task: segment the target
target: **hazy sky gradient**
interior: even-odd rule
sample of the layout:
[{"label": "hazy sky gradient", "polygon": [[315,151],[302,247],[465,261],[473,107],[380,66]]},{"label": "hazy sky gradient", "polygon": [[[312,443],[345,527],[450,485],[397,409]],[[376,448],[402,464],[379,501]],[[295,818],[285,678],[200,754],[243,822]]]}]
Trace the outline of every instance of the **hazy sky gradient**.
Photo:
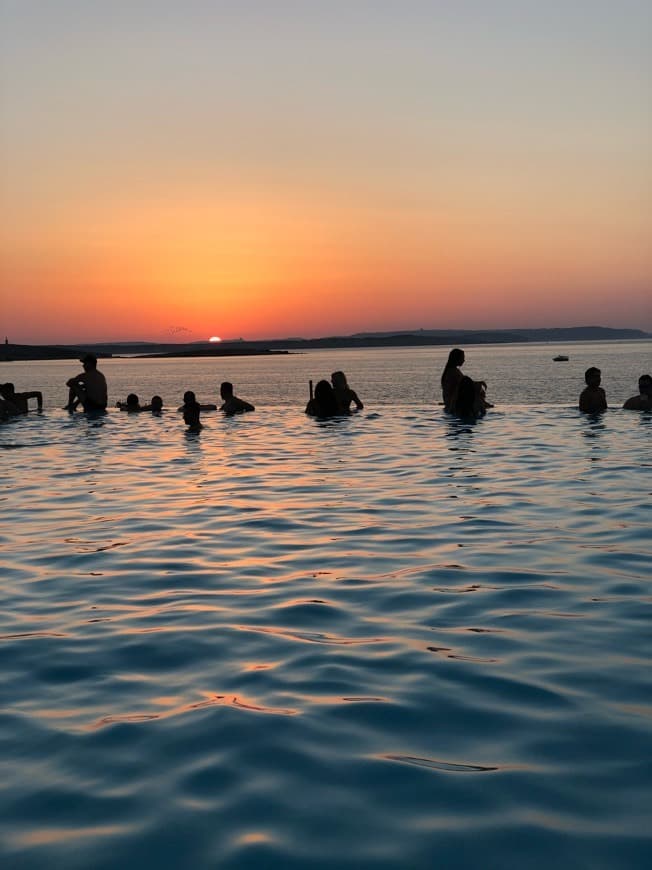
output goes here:
[{"label": "hazy sky gradient", "polygon": [[0,330],[13,341],[31,343],[167,337],[180,326],[182,338],[308,336],[392,328],[601,325],[652,327],[652,5],[647,0],[543,2],[483,0],[472,2],[220,2],[0,0],[1,294]]}]

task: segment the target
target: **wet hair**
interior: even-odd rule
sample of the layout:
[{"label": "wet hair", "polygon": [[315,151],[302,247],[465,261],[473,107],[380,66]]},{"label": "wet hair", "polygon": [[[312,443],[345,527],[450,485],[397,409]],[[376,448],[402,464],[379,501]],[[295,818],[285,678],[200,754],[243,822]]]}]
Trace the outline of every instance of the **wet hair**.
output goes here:
[{"label": "wet hair", "polygon": [[652,386],[652,375],[648,374],[643,374],[638,378],[639,389],[647,386],[648,387]]},{"label": "wet hair", "polygon": [[464,418],[472,417],[476,416],[475,404],[476,396],[476,384],[470,377],[464,376],[461,380],[458,389],[456,397],[454,410],[457,415]]},{"label": "wet hair", "polygon": [[450,352],[441,377],[441,382],[443,387],[444,378],[447,372],[451,369],[459,367],[464,363],[465,359],[464,351],[458,348],[453,348]]},{"label": "wet hair", "polygon": [[153,411],[157,410],[161,410],[163,406],[163,401],[161,397],[157,395],[152,397],[150,405]]},{"label": "wet hair", "polygon": [[346,375],[341,371],[336,371],[331,374],[331,380],[333,388],[338,389],[342,389],[348,386]]},{"label": "wet hair", "polygon": [[137,395],[132,393],[127,396],[127,398],[126,402],[127,406],[135,406],[139,405],[139,399]]},{"label": "wet hair", "polygon": [[196,401],[196,397],[194,391],[185,391],[183,398],[184,404],[188,405]]},{"label": "wet hair", "polygon": [[13,396],[15,393],[15,388],[14,384],[10,382],[5,382],[7,383],[0,384],[0,393],[5,397],[9,396]]},{"label": "wet hair", "polygon": [[340,413],[339,405],[331,384],[325,380],[320,380],[315,387],[314,397],[319,416],[334,416]]},{"label": "wet hair", "polygon": [[585,372],[585,381],[588,385],[590,379],[596,377],[601,378],[601,371],[596,367],[589,367]]},{"label": "wet hair", "polygon": [[221,383],[220,390],[221,395],[227,394],[228,395],[233,395],[233,383],[225,381]]}]

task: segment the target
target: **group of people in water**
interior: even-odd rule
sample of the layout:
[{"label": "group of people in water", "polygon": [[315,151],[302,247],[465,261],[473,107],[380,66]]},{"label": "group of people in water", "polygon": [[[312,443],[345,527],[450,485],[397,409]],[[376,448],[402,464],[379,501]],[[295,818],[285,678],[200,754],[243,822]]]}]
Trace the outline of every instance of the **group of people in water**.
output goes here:
[{"label": "group of people in water", "polygon": [[[596,367],[591,367],[585,371],[586,386],[579,398],[579,411],[592,414],[604,412],[608,408],[605,390],[601,386],[601,371]],[[652,375],[645,374],[640,376],[638,381],[639,395],[628,398],[622,408],[629,410],[652,410]]]},{"label": "group of people in water", "polygon": [[[464,420],[481,418],[493,406],[486,398],[487,384],[484,380],[476,381],[461,372],[465,359],[464,350],[453,348],[440,377],[444,410]],[[325,418],[347,415],[365,407],[356,392],[349,386],[344,371],[332,372],[330,382],[324,379],[317,382],[314,392],[310,381],[310,398],[305,409],[306,414],[316,417]],[[105,412],[108,402],[107,378],[97,369],[97,357],[90,352],[81,357],[83,371],[66,382],[68,389],[68,401],[63,409],[73,412],[81,405],[85,412]],[[17,392],[12,383],[0,384],[0,420],[27,413],[30,399],[36,400],[39,411],[43,406],[43,397],[41,391]],[[601,386],[601,371],[594,366],[585,371],[586,386],[579,398],[579,410],[586,413],[600,413],[607,409],[606,393]],[[189,390],[184,393],[183,404],[178,408],[190,430],[201,429],[201,411],[218,411],[218,405],[199,403],[194,392]],[[229,416],[254,411],[254,405],[236,396],[232,383],[225,381],[220,386],[221,403],[219,410]],[[652,410],[652,375],[644,374],[638,379],[639,395],[628,398],[622,407],[628,410]],[[148,404],[141,405],[137,394],[131,392],[124,401],[117,402],[116,407],[128,413],[149,412],[158,415],[163,411],[163,399],[156,394]]]}]

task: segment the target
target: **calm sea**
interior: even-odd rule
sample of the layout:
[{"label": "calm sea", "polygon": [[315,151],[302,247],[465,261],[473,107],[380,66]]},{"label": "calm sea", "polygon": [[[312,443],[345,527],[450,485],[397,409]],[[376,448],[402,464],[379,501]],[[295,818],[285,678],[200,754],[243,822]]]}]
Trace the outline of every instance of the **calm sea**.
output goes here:
[{"label": "calm sea", "polygon": [[[652,415],[619,409],[651,362],[651,343],[468,348],[465,371],[487,379],[496,408],[474,426],[457,422],[436,405],[445,349],[367,350],[228,360],[106,361],[112,399],[160,393],[171,407],[192,387],[203,401],[216,400],[218,383],[227,378],[262,411],[230,419],[206,413],[202,432],[188,435],[177,413],[129,415],[113,410],[98,418],[59,411],[73,363],[0,364],[0,379],[44,391],[46,409],[0,426],[2,469],[0,549],[0,863],[3,870],[156,868],[534,868],[648,868],[652,840],[651,570]],[[365,402],[365,411],[350,418],[321,422],[303,415],[308,382],[342,367]],[[598,418],[581,415],[574,409],[586,366],[599,365],[612,409]],[[571,357],[568,363],[551,362],[560,349]]]},{"label": "calm sea", "polygon": [[[375,407],[383,405],[433,405],[441,400],[440,376],[450,348],[426,347],[419,348],[322,350],[261,357],[148,359],[118,358],[102,360],[100,366],[108,378],[111,405],[133,391],[144,401],[159,393],[170,408],[180,405],[184,391],[192,388],[202,402],[219,400],[219,384],[226,379],[234,383],[237,394],[260,406],[281,405],[303,409],[308,397],[308,381],[329,378],[333,370],[345,370],[351,384],[366,404]],[[608,399],[617,408],[628,397],[636,393],[639,374],[652,369],[652,341],[506,345],[483,345],[466,348],[465,374],[488,382],[488,399],[497,404],[575,404],[584,385],[584,371],[590,366],[600,367]],[[42,389],[47,407],[60,408],[67,399],[65,381],[82,368],[73,360],[47,362],[0,363],[0,381],[14,381],[17,390]],[[569,362],[553,362],[557,354],[569,355]]]}]

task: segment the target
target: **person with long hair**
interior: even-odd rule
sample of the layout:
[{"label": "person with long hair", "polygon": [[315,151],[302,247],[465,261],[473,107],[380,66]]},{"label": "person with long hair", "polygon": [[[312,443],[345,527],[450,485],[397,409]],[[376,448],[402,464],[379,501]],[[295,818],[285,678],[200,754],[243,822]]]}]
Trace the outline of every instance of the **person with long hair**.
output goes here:
[{"label": "person with long hair", "polygon": [[453,411],[457,393],[463,376],[460,367],[464,364],[465,358],[464,351],[458,348],[455,348],[450,351],[449,356],[441,376],[441,383],[444,406],[446,411],[451,412]]},{"label": "person with long hair", "polygon": [[305,410],[306,414],[317,417],[331,417],[349,413],[341,410],[334,391],[330,383],[325,380],[321,380],[315,385],[314,397],[309,400]]}]

